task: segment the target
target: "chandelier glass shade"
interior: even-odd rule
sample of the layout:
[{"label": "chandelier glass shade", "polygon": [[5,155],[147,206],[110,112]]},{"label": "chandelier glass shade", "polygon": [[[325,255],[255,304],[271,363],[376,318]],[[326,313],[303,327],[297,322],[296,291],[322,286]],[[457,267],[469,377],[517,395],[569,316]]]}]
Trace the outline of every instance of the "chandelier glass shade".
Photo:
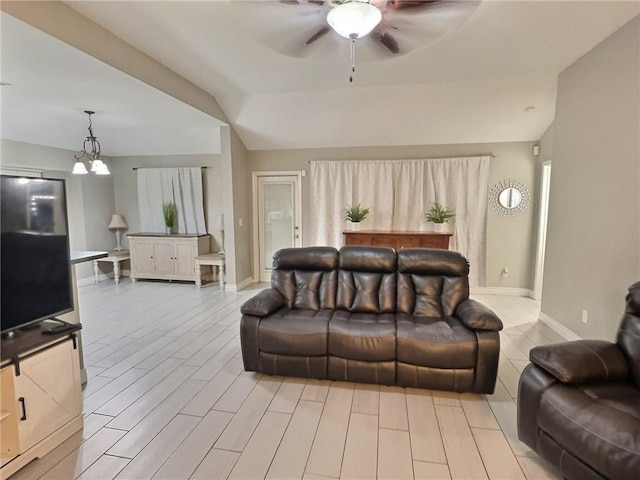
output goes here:
[{"label": "chandelier glass shade", "polygon": [[107,166],[101,159],[101,146],[93,132],[91,117],[95,112],[86,110],[85,112],[89,117],[89,126],[88,128],[89,134],[83,144],[83,147],[79,154],[74,156],[76,160],[71,174],[87,174],[89,171],[84,161],[88,161],[90,166],[90,171],[98,175],[109,175],[110,172]]},{"label": "chandelier glass shade", "polygon": [[363,37],[372,31],[380,22],[382,18],[381,10],[367,2],[358,0],[353,0],[342,4],[331,9],[327,15],[327,21],[333,30],[341,36],[353,40],[358,39]]}]

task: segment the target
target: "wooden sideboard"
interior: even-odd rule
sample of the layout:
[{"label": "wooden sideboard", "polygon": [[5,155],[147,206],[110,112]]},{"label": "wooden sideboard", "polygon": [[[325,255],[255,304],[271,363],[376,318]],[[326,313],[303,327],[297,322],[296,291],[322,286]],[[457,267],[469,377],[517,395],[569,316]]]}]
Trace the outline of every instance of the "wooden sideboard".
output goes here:
[{"label": "wooden sideboard", "polygon": [[379,246],[391,247],[397,250],[404,248],[417,247],[447,249],[449,248],[449,240],[452,235],[451,233],[418,232],[416,231],[366,231],[344,231],[345,241],[345,245],[356,245]]}]

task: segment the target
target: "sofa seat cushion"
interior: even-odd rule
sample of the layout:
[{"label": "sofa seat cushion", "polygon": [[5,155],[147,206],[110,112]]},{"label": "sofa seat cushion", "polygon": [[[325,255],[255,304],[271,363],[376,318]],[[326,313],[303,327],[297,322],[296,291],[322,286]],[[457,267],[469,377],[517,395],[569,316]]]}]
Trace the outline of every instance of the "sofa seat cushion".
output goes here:
[{"label": "sofa seat cushion", "polygon": [[306,356],[327,355],[327,341],[329,320],[334,310],[309,310],[299,309],[290,310],[285,308],[264,319],[260,322],[258,334],[258,346],[260,351],[276,354],[292,356]]},{"label": "sofa seat cushion", "polygon": [[396,316],[397,322],[397,361],[409,364],[437,368],[475,368],[477,364],[477,340],[475,332],[465,327],[462,322],[452,317],[445,318],[416,316],[399,312]]},{"label": "sofa seat cushion", "polygon": [[636,479],[640,468],[640,391],[629,383],[619,382],[609,382],[576,387],[558,383],[550,387],[544,394],[541,401],[538,419],[540,428],[570,453],[579,458],[607,478],[624,479]]},{"label": "sofa seat cushion", "polygon": [[396,323],[394,314],[353,313],[345,310],[336,310],[329,323],[329,332],[328,349],[329,355],[355,360],[368,361],[394,361],[396,356]]}]

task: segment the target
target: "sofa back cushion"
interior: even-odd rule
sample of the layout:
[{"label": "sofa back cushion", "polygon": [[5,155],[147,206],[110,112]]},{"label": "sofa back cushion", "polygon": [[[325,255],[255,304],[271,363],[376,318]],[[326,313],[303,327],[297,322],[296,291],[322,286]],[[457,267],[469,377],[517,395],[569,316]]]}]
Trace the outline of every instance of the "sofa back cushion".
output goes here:
[{"label": "sofa back cushion", "polygon": [[271,286],[280,292],[284,298],[287,307],[291,309],[309,309],[313,310],[328,309],[335,309],[336,303],[336,294],[338,259],[338,251],[332,247],[307,247],[303,248],[289,248],[280,250],[274,254]]},{"label": "sofa back cushion", "polygon": [[640,389],[640,281],[629,287],[629,292],[626,297],[626,306],[625,311],[617,336],[617,343],[623,352],[628,362],[633,380],[636,386]]},{"label": "sofa back cushion", "polygon": [[386,247],[346,246],[340,250],[339,275],[337,295],[337,308],[343,309],[353,312],[380,313],[394,313],[396,309],[396,254],[394,250]]},{"label": "sofa back cushion", "polygon": [[438,317],[445,317],[452,316],[458,304],[469,297],[469,288],[468,279],[469,267],[467,259],[458,252],[438,249],[425,249],[410,248],[398,250],[398,301],[397,312],[421,316]]}]

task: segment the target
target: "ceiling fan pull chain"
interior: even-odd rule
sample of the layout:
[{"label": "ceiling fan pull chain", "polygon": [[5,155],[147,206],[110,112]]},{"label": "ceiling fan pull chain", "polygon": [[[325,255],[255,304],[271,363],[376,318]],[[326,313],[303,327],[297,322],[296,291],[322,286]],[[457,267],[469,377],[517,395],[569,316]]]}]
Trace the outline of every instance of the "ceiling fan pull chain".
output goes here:
[{"label": "ceiling fan pull chain", "polygon": [[350,83],[354,82],[353,81],[353,73],[355,73],[355,45],[356,41],[354,37],[351,40],[351,49],[350,47],[351,61],[352,73],[350,76]]}]

